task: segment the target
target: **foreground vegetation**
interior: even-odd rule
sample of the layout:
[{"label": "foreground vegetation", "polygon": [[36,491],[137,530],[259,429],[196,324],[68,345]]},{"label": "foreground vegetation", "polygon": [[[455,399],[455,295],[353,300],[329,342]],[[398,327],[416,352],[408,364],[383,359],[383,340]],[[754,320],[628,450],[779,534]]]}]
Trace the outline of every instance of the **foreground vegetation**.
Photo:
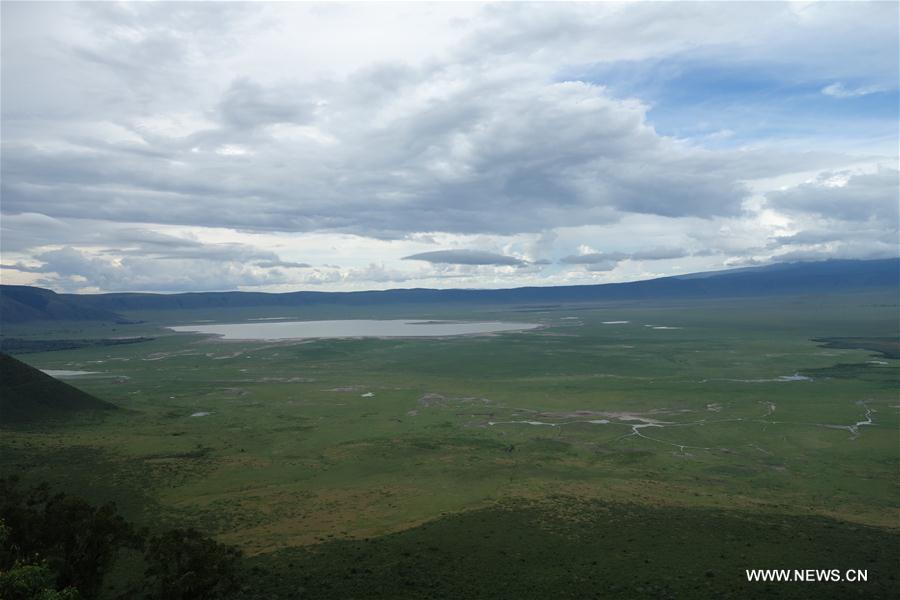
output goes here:
[{"label": "foreground vegetation", "polygon": [[[866,294],[750,301],[488,308],[462,311],[450,307],[241,309],[128,314],[135,324],[95,325],[82,323],[24,326],[3,333],[18,340],[78,340],[82,347],[20,356],[40,368],[93,371],[69,382],[124,409],[32,423],[7,423],[0,439],[0,471],[77,494],[96,506],[114,500],[124,518],[154,535],[191,526],[243,551],[240,567],[250,597],[410,597],[753,597],[890,597],[896,593],[898,380],[896,300],[888,295]],[[229,342],[160,330],[159,326],[209,319],[225,322],[267,317],[344,318],[494,319],[538,322],[541,330],[485,336],[436,339],[371,339],[292,342]],[[745,568],[869,568],[868,584],[746,584]],[[81,345],[80,340],[146,337],[128,345]]]},{"label": "foreground vegetation", "polygon": [[[236,566],[241,554],[235,549],[221,545],[192,529],[177,529],[150,536],[144,531],[138,531],[118,514],[113,503],[95,508],[80,498],[62,493],[51,493],[48,485],[40,485],[30,489],[22,489],[17,478],[0,479],[0,596],[5,600],[72,600],[96,598],[101,595],[148,600],[186,600],[204,598],[230,598],[240,593]],[[115,577],[112,572],[116,565],[125,562],[129,550],[142,552],[133,563],[145,565],[143,573],[127,570]]]}]

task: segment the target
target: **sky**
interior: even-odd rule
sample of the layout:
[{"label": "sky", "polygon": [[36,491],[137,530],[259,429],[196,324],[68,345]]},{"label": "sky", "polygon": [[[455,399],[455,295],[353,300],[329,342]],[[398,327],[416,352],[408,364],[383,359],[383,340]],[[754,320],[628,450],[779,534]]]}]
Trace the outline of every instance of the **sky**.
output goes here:
[{"label": "sky", "polygon": [[898,256],[898,2],[358,3],[2,2],[0,277],[5,284],[37,285],[63,292],[291,291],[408,288],[495,288],[613,282],[790,261]]}]

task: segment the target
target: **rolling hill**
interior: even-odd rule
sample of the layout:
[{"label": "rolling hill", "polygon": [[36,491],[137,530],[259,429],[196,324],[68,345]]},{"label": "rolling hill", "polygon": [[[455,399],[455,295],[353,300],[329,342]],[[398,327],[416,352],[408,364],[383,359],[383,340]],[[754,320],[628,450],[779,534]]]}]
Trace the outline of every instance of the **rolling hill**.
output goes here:
[{"label": "rolling hill", "polygon": [[52,377],[0,351],[0,424],[12,424],[39,420],[64,418],[74,413],[82,411],[117,409],[115,405],[99,399]]},{"label": "rolling hill", "polygon": [[12,323],[43,320],[112,321],[120,320],[119,316],[105,309],[88,305],[80,300],[81,296],[70,294],[59,294],[47,289],[29,286],[3,285],[0,288],[0,322]]}]

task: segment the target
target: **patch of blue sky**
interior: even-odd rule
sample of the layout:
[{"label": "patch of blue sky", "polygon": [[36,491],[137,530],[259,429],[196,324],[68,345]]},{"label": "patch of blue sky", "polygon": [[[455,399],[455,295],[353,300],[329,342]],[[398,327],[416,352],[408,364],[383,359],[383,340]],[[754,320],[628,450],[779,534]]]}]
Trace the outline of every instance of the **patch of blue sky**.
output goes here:
[{"label": "patch of blue sky", "polygon": [[[714,61],[680,57],[660,60],[614,62],[573,67],[557,75],[560,81],[578,81],[606,87],[614,97],[637,98],[649,105],[648,119],[660,134],[697,140],[705,145],[726,146],[751,144],[758,140],[791,138],[870,139],[897,138],[900,106],[896,79],[889,81],[842,80],[798,77],[790,64]],[[832,85],[831,94],[823,91]]]}]

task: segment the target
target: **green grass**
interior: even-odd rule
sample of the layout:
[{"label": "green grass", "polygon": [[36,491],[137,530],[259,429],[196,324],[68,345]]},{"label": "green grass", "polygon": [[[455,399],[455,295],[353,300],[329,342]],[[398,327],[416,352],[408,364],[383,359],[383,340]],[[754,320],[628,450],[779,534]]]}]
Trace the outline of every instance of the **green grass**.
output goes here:
[{"label": "green grass", "polygon": [[[329,541],[313,547],[287,550],[257,558],[250,563],[256,571],[255,595],[260,598],[293,598],[300,594],[315,598],[455,599],[636,598],[890,598],[900,590],[896,576],[897,538],[883,531],[820,518],[755,515],[719,510],[648,508],[640,505],[587,502],[564,496],[551,496],[539,503],[507,503],[440,519],[402,532],[372,539]],[[804,569],[809,567],[866,570],[867,583],[748,583],[744,569]]]},{"label": "green grass", "polygon": [[815,340],[823,343],[823,347],[830,348],[840,348],[863,349],[875,352],[886,358],[891,358],[896,359],[900,358],[900,341],[895,337],[869,337],[867,338],[826,338]]},{"label": "green grass", "polygon": [[[353,307],[341,314],[333,307],[132,314],[146,323],[111,327],[85,323],[23,326],[3,334],[23,339],[101,339],[137,335],[155,338],[140,343],[27,354],[20,357],[41,368],[102,371],[105,376],[68,381],[125,409],[103,418],[77,417],[63,425],[18,427],[0,435],[0,474],[14,472],[101,499],[116,499],[127,516],[147,525],[195,525],[277,567],[284,553],[298,552],[297,578],[329,571],[309,557],[343,555],[360,539],[378,539],[390,549],[428,537],[432,523],[442,523],[462,539],[480,510],[503,510],[514,535],[521,503],[596,503],[629,507],[624,514],[648,545],[656,536],[635,515],[666,521],[680,514],[700,528],[700,515],[711,514],[729,536],[760,537],[765,528],[746,525],[756,519],[774,523],[801,522],[816,532],[834,522],[852,546],[895,535],[900,515],[896,506],[899,361],[874,355],[866,339],[897,337],[896,308],[875,294],[768,300],[531,308],[517,307]],[[542,323],[540,330],[491,336],[426,339],[319,340],[300,343],[229,342],[167,331],[158,326],[207,319],[225,322],[270,316],[333,318],[501,319]],[[681,584],[658,578],[659,562],[650,563],[646,596],[720,593],[761,555],[728,553],[728,560],[701,553]],[[581,565],[570,575],[545,573],[548,582],[570,576],[609,586],[615,573],[644,567],[635,554],[595,581]],[[772,565],[802,568],[865,568],[801,553],[795,562]],[[361,588],[335,584],[331,591],[301,582],[325,597],[351,597]],[[855,338],[853,349],[812,341],[822,338]],[[634,429],[630,418],[654,419],[665,426]],[[653,561],[678,549],[665,540]],[[620,597],[628,597],[638,584],[621,583]],[[867,409],[874,424],[847,429],[865,419]],[[555,507],[550,514],[569,515],[573,510]],[[430,540],[444,555],[456,551]],[[782,381],[798,373],[813,380]],[[698,574],[716,570],[713,583]],[[771,547],[791,545],[776,536]],[[459,598],[475,592],[458,586]],[[558,552],[549,537],[547,554]],[[519,570],[504,562],[510,577]],[[554,426],[508,422],[540,421]],[[606,419],[608,424],[575,422]]]}]

